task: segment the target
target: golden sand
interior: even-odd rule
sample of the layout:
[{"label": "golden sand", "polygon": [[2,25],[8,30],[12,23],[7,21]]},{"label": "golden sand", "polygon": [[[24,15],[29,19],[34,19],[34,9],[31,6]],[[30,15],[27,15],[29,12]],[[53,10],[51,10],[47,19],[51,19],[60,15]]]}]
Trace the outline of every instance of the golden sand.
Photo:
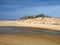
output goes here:
[{"label": "golden sand", "polygon": [[0,35],[0,45],[60,45],[60,36],[54,36],[42,35]]}]

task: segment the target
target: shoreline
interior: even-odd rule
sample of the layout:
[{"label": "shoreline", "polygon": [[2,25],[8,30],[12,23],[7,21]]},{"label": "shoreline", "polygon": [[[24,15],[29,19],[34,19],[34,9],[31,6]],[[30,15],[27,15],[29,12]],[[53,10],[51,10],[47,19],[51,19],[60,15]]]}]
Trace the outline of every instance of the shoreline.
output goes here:
[{"label": "shoreline", "polygon": [[36,29],[40,30],[38,29],[43,30],[47,30],[50,31],[48,30],[53,31],[59,31],[60,33],[60,30],[56,30],[47,28],[43,28],[33,27],[21,26],[0,26],[0,28],[20,28],[31,29]]},{"label": "shoreline", "polygon": [[34,34],[41,35],[45,35],[56,36],[60,36],[60,31],[49,30],[45,30],[44,28],[44,30],[40,29],[28,28],[23,28],[17,27],[19,28],[15,27],[0,27],[0,34],[19,34],[17,35],[22,34],[26,35],[24,34],[29,35],[29,34],[36,35]]}]

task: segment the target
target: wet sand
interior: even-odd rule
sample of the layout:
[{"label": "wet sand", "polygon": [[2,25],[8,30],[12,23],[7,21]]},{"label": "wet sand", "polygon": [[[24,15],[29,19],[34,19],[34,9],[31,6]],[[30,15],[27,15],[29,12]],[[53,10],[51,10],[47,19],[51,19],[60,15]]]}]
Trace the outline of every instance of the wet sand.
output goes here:
[{"label": "wet sand", "polygon": [[30,28],[26,28],[14,27],[2,27],[1,25],[0,30],[0,34],[44,34],[54,36],[60,36],[60,31],[49,30],[45,29],[40,29]]},{"label": "wet sand", "polygon": [[22,28],[18,28],[14,27],[16,28],[10,27],[0,27],[0,45],[60,45],[60,32],[58,31],[46,30],[36,29]]}]

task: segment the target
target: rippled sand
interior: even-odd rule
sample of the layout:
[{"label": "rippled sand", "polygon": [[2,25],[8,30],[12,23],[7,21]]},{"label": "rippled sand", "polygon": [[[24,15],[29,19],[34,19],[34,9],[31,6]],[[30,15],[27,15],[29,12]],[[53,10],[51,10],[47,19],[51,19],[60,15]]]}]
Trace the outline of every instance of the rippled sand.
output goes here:
[{"label": "rippled sand", "polygon": [[42,35],[0,35],[0,45],[60,45],[60,36],[54,36]]}]

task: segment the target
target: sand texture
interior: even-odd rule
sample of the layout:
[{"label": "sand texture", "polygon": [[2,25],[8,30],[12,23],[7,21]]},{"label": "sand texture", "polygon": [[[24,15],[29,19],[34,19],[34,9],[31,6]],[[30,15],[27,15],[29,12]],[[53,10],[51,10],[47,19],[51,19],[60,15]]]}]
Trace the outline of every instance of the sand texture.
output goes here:
[{"label": "sand texture", "polygon": [[42,35],[0,35],[0,45],[60,45],[60,36],[58,37],[54,36]]}]

